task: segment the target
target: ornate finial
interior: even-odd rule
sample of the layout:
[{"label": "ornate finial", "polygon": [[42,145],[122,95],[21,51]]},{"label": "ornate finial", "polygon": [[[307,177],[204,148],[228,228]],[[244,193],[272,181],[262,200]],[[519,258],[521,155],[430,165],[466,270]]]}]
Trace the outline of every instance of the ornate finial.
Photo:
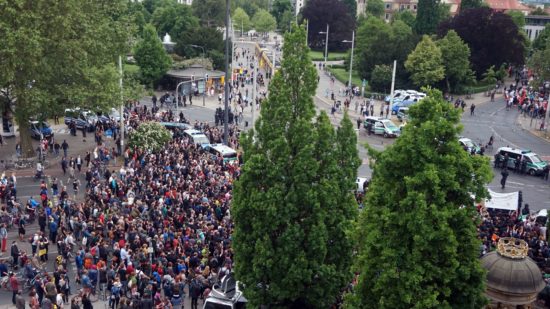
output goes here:
[{"label": "ornate finial", "polygon": [[523,240],[511,237],[503,237],[499,239],[497,248],[497,252],[502,256],[514,259],[522,259],[528,256],[528,244]]}]

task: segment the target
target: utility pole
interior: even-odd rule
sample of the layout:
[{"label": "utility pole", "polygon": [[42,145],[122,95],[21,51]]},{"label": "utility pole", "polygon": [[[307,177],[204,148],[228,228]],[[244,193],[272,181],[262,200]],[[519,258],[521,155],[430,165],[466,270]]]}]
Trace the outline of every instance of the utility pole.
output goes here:
[{"label": "utility pole", "polygon": [[225,53],[225,72],[224,91],[225,95],[224,102],[224,109],[225,107],[224,116],[224,144],[228,146],[229,138],[229,131],[228,126],[229,114],[228,116],[229,108],[229,80],[230,76],[229,67],[229,59],[230,55],[229,50],[229,30],[230,8],[230,0],[226,0],[226,30]]},{"label": "utility pole", "polygon": [[385,117],[388,117],[388,115],[391,115],[393,107],[393,100],[395,83],[396,65],[396,60],[394,60],[392,76],[391,90],[390,97],[389,111],[387,116]]},{"label": "utility pole", "polygon": [[120,78],[119,82],[121,99],[120,112],[120,142],[122,151],[124,151],[124,135],[125,131],[124,124],[124,105],[123,84],[123,77],[122,62],[122,58],[119,54],[119,70]]}]

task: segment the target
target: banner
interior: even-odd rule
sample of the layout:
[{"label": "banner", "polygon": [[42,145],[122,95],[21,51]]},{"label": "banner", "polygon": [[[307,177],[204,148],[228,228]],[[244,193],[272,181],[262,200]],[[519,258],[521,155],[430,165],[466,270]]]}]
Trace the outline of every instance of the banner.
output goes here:
[{"label": "banner", "polygon": [[498,193],[493,191],[489,189],[489,193],[492,199],[485,201],[485,208],[491,208],[509,210],[517,210],[519,196],[519,192],[505,193]]}]

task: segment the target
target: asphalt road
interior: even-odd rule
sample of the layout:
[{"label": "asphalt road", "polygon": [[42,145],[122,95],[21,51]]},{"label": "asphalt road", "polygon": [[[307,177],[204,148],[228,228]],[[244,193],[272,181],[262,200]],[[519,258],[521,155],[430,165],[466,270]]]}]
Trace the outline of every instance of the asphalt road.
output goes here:
[{"label": "asphalt road", "polygon": [[[495,143],[492,151],[487,151],[485,154],[491,157],[496,153],[499,147],[509,146],[514,148],[525,149],[529,149],[543,158],[550,156],[550,144],[522,128],[517,121],[518,117],[522,117],[516,109],[506,111],[504,99],[500,98],[492,102],[478,106],[475,110],[475,116],[470,116],[469,112],[464,113],[462,120],[464,127],[463,135],[477,142],[487,143],[492,133],[495,138]],[[521,190],[523,193],[523,198],[524,202],[529,204],[531,211],[550,208],[550,182],[544,181],[539,177],[510,173],[504,191],[500,185],[500,169],[494,169],[494,176],[493,180],[488,187],[495,192],[513,192]]]}]

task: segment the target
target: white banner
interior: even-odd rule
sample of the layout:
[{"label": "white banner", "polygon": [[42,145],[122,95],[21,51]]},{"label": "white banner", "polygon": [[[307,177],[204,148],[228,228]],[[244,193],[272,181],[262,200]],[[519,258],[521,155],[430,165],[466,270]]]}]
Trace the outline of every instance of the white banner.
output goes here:
[{"label": "white banner", "polygon": [[509,210],[517,210],[519,196],[519,192],[505,193],[498,193],[493,191],[489,189],[489,193],[492,199],[485,201],[485,208],[491,208]]}]

